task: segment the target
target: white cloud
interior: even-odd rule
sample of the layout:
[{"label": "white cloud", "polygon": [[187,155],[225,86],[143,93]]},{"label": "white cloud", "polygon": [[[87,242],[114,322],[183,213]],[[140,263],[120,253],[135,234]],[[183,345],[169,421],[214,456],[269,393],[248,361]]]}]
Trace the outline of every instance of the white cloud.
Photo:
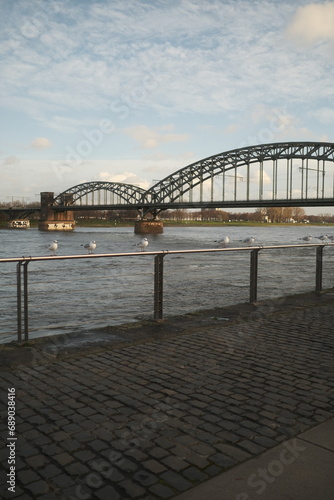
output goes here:
[{"label": "white cloud", "polygon": [[334,2],[325,2],[323,3],[314,3],[304,6],[298,8],[287,29],[288,36],[308,45],[322,39],[326,39],[334,41]]},{"label": "white cloud", "polygon": [[158,148],[161,144],[166,143],[184,142],[188,140],[189,136],[188,134],[177,134],[172,132],[174,126],[164,126],[153,129],[151,129],[145,125],[138,125],[125,129],[124,128],[124,132],[138,142],[138,143],[142,149],[153,149]]},{"label": "white cloud", "polygon": [[[225,110],[236,110],[250,105],[257,100],[274,98],[272,88],[280,85],[279,93],[292,99],[306,82],[291,71],[294,66],[280,44],[281,33],[284,29],[284,15],[293,9],[286,3],[279,8],[272,2],[205,2],[183,0],[174,4],[134,2],[131,9],[125,8],[124,2],[112,1],[96,4],[76,3],[75,7],[70,3],[60,2],[58,13],[44,9],[45,24],[35,19],[37,5],[32,3],[31,11],[26,5],[23,15],[17,7],[12,27],[6,29],[8,37],[15,41],[15,49],[4,54],[3,95],[11,96],[3,105],[19,107],[23,98],[32,100],[41,115],[59,114],[59,110],[108,111],[111,100],[118,99],[134,113],[139,108],[152,109],[167,116],[188,112],[210,113],[215,114]],[[23,36],[21,26],[30,19],[39,29],[38,36],[31,38]],[[282,87],[281,67],[286,67],[289,76]],[[52,121],[45,119],[45,123],[52,127]],[[32,112],[31,105],[25,111]]]},{"label": "white cloud", "polygon": [[42,137],[38,137],[34,139],[31,144],[31,147],[36,150],[43,150],[48,149],[52,147],[52,143],[51,142],[48,138]]},{"label": "white cloud", "polygon": [[129,184],[138,186],[144,189],[148,189],[151,184],[147,181],[141,178],[136,174],[132,172],[111,173],[107,171],[101,171],[98,175],[99,180],[107,182],[111,182]]}]

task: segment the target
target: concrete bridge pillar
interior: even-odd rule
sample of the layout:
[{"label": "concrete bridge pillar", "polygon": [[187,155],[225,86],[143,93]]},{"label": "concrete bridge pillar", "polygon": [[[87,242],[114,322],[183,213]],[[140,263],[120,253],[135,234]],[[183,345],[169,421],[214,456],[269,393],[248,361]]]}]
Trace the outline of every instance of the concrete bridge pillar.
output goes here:
[{"label": "concrete bridge pillar", "polygon": [[[135,222],[135,226],[134,230],[135,234],[156,234],[163,233],[163,222],[157,218],[161,210],[153,208],[148,208],[144,209],[140,208],[142,209],[138,209],[138,217]],[[152,216],[152,218],[148,218],[147,215],[150,213]]]},{"label": "concrete bridge pillar", "polygon": [[[39,222],[37,227],[41,230],[55,231],[69,231],[74,230],[75,226],[75,222],[73,214],[73,211],[69,210],[63,211],[62,212],[56,211],[52,208],[54,201],[54,192],[41,192],[41,209]],[[71,200],[69,199],[64,200],[64,204],[70,204]]]}]

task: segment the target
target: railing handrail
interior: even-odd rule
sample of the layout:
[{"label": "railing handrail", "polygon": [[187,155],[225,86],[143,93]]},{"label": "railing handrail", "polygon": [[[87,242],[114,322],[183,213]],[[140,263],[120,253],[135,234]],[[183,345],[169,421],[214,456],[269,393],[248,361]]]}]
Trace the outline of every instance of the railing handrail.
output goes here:
[{"label": "railing handrail", "polygon": [[267,250],[298,248],[316,248],[316,269],[315,292],[322,292],[322,286],[323,251],[326,246],[334,246],[334,242],[323,242],[321,243],[307,243],[288,245],[266,245],[220,248],[215,248],[184,250],[170,250],[117,253],[90,254],[68,255],[38,256],[26,256],[0,259],[0,263],[16,263],[17,283],[17,311],[18,341],[21,342],[23,331],[25,341],[29,338],[28,334],[29,330],[28,324],[29,320],[28,309],[28,266],[30,262],[78,259],[114,258],[119,257],[137,257],[154,256],[154,319],[160,322],[163,318],[163,275],[164,267],[163,263],[165,255],[211,253],[232,252],[250,252],[250,302],[255,303],[257,299],[258,265],[258,256],[260,251]]},{"label": "railing handrail", "polygon": [[0,263],[9,262],[29,262],[36,261],[55,260],[78,259],[96,258],[119,257],[159,255],[187,254],[192,253],[212,253],[221,252],[240,251],[263,250],[289,248],[300,248],[304,247],[306,248],[319,247],[334,246],[334,242],[330,243],[310,243],[286,245],[264,245],[241,247],[215,248],[199,249],[177,250],[146,251],[142,252],[109,253],[82,254],[66,255],[44,256],[27,256],[8,258],[1,258]]}]

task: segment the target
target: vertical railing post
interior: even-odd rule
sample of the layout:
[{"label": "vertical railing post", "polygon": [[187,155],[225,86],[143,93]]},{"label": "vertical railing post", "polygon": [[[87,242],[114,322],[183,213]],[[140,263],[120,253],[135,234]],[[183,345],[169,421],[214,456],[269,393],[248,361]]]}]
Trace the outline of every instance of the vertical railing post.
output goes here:
[{"label": "vertical railing post", "polygon": [[316,249],[316,292],[321,292],[322,290],[322,279],[323,259],[323,250],[324,246],[322,245],[323,246],[318,246]]},{"label": "vertical railing post", "polygon": [[250,303],[255,303],[257,300],[257,291],[258,269],[258,255],[259,249],[252,249],[250,255]]},{"label": "vertical railing post", "polygon": [[161,321],[163,318],[163,262],[164,254],[156,254],[154,261],[154,321]]},{"label": "vertical railing post", "polygon": [[24,310],[23,308],[24,320],[24,335],[25,341],[27,341],[29,336],[28,331],[28,267],[29,261],[25,261],[23,264],[24,268],[23,269],[23,294],[24,292],[23,300],[23,304]]},{"label": "vertical railing post", "polygon": [[22,298],[21,277],[21,262],[18,262],[17,265],[17,324],[18,342],[20,343],[22,339]]}]

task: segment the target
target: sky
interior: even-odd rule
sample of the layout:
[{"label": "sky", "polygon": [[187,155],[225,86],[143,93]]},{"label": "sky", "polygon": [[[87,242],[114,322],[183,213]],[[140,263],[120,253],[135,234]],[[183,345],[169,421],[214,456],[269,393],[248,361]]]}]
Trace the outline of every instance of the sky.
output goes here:
[{"label": "sky", "polygon": [[39,192],[50,191],[58,194],[71,186],[95,180],[132,183],[146,189],[178,169],[209,156],[241,147],[281,141],[319,141],[334,142],[334,1],[275,0],[0,0],[0,87],[0,127],[0,203],[18,199],[29,202],[39,201]]}]

